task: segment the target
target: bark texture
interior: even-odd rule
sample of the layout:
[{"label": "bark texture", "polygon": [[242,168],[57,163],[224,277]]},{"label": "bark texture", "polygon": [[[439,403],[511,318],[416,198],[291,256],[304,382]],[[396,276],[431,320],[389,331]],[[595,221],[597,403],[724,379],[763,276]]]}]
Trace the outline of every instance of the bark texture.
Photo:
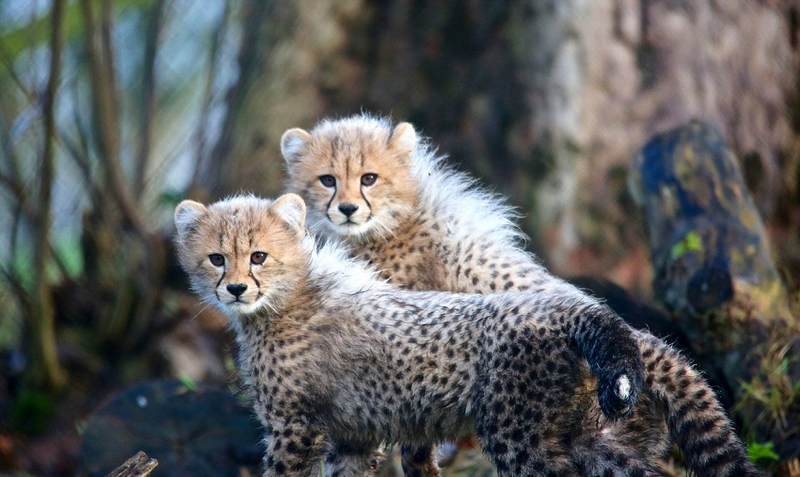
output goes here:
[{"label": "bark texture", "polygon": [[215,150],[213,196],[243,190],[274,194],[282,187],[283,167],[277,142],[282,132],[292,126],[310,127],[321,117],[372,111],[411,121],[447,155],[511,198],[524,214],[523,228],[534,238],[531,245],[557,273],[602,275],[646,295],[651,276],[641,224],[626,189],[628,163],[649,137],[697,117],[720,129],[739,159],[757,205],[768,221],[780,216],[787,227],[797,222],[797,184],[800,159],[798,105],[798,6],[789,1],[762,1],[580,0],[446,1],[438,2],[348,0],[344,2],[318,1],[277,8],[268,3],[250,1],[239,59],[241,78],[228,94],[229,108],[222,139]]}]

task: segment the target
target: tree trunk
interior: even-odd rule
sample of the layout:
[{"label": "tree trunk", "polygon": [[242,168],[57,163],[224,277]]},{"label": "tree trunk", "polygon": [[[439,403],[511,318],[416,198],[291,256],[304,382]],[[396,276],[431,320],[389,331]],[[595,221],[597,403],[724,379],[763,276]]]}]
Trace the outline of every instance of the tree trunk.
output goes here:
[{"label": "tree trunk", "polygon": [[294,126],[308,126],[328,112],[323,90],[342,79],[338,67],[343,60],[343,50],[347,37],[347,26],[354,15],[362,10],[362,2],[352,0],[347,2],[306,0],[288,4],[250,0],[245,7],[246,22],[238,58],[240,76],[236,84],[228,91],[226,99],[228,110],[220,137],[205,171],[200,176],[201,186],[206,186],[217,197],[243,190],[274,195],[283,189],[283,161],[280,156],[279,140],[285,130]]},{"label": "tree trunk", "polygon": [[649,136],[697,117],[709,120],[722,130],[743,162],[751,165],[744,171],[760,211],[771,217],[793,188],[782,183],[778,170],[794,161],[798,129],[786,106],[799,87],[790,58],[796,54],[796,8],[782,2],[633,0],[591,1],[513,0],[506,2],[444,0],[435,2],[349,0],[345,2],[304,2],[276,9],[271,3],[249,2],[244,16],[248,19],[239,56],[240,80],[228,93],[228,115],[203,180],[217,197],[241,190],[272,194],[282,190],[283,166],[277,143],[282,132],[291,127],[310,127],[322,117],[354,114],[364,110],[411,121],[445,153],[522,207],[523,228],[533,239],[531,246],[559,274],[598,274],[646,296],[653,272],[648,268],[641,224],[630,220],[635,211],[626,188],[628,162]]},{"label": "tree trunk", "polygon": [[59,390],[66,382],[66,376],[58,361],[53,307],[51,289],[47,269],[51,259],[50,237],[51,205],[54,165],[55,115],[55,100],[60,78],[60,63],[63,41],[64,0],[54,0],[52,10],[52,28],[50,70],[43,108],[44,126],[44,147],[42,160],[41,179],[38,197],[39,210],[36,219],[34,253],[34,289],[31,305],[30,315],[32,332],[31,354],[32,358],[31,370],[35,385],[52,390]]}]

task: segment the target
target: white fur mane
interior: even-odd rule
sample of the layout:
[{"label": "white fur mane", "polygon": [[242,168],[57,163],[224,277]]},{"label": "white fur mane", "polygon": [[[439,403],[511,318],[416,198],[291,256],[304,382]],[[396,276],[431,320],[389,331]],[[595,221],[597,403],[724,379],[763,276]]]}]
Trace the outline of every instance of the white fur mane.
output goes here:
[{"label": "white fur mane", "polygon": [[309,277],[312,282],[345,295],[357,294],[369,290],[388,289],[389,285],[378,277],[376,272],[362,261],[351,257],[345,246],[336,241],[326,240],[318,244],[312,235],[306,235],[302,243],[303,249],[309,253],[308,270]]},{"label": "white fur mane", "polygon": [[448,227],[447,234],[454,237],[467,236],[474,237],[478,235],[491,238],[492,242],[518,246],[523,245],[528,239],[516,224],[519,214],[508,205],[504,197],[480,187],[475,179],[462,172],[456,170],[445,162],[445,157],[437,155],[426,139],[421,138],[413,154],[412,174],[419,182],[419,204],[421,211],[446,221],[442,226]]}]

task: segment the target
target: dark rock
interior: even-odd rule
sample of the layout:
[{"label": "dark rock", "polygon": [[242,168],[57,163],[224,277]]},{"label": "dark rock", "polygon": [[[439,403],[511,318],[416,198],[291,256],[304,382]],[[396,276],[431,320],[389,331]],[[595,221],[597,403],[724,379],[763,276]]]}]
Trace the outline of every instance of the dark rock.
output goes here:
[{"label": "dark rock", "polygon": [[201,383],[190,387],[176,380],[146,382],[117,395],[90,417],[83,437],[78,476],[104,476],[137,452],[142,451],[159,462],[156,474],[162,477],[175,476],[241,476],[243,469],[256,476],[264,450],[260,443],[261,431],[251,410],[243,405],[228,391],[215,385]]}]

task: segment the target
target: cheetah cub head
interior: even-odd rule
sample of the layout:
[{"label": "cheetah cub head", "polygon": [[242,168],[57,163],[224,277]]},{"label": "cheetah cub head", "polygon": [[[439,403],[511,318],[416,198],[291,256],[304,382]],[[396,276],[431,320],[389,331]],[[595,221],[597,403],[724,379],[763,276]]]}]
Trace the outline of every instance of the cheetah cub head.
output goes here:
[{"label": "cheetah cub head", "polygon": [[207,207],[197,202],[186,200],[178,205],[175,212],[175,222],[178,232],[176,241],[180,263],[189,276],[193,290],[205,301],[215,305],[232,318],[240,318],[276,309],[287,292],[300,278],[303,260],[308,258],[302,244],[304,233],[305,206],[299,195],[287,194],[274,201],[248,196],[236,197],[218,202]]},{"label": "cheetah cub head", "polygon": [[386,120],[362,115],[334,121],[328,120],[321,122],[310,132],[297,128],[286,131],[281,140],[281,149],[288,166],[289,189],[300,194],[308,204],[309,226],[314,230],[322,230],[349,239],[371,238],[392,232],[402,218],[415,209],[416,186],[411,174],[412,155],[418,142],[416,131],[409,123],[401,123],[394,127]]}]

